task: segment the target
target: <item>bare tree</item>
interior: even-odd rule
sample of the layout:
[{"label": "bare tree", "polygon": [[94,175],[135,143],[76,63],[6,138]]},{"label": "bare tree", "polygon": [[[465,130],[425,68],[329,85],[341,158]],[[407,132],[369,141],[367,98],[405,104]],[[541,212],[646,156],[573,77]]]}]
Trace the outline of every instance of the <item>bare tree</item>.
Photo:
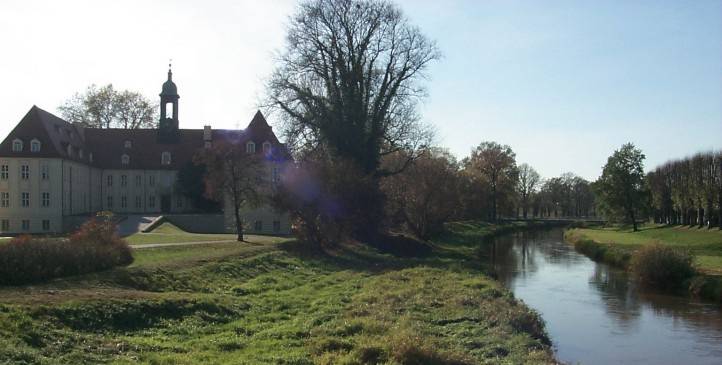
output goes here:
[{"label": "bare tree", "polygon": [[155,127],[156,115],[156,105],[139,93],[126,90],[118,91],[113,88],[112,83],[99,88],[95,85],[89,86],[84,93],[77,93],[58,108],[61,114],[67,121],[82,123],[95,128],[123,128],[127,129],[150,128]]},{"label": "bare tree", "polygon": [[263,160],[261,155],[256,153],[247,153],[240,143],[226,141],[214,143],[213,147],[204,150],[194,158],[195,163],[206,165],[205,183],[206,187],[206,194],[209,198],[222,202],[227,199],[233,209],[237,236],[239,242],[244,240],[244,228],[241,216],[241,209],[258,207],[266,195],[266,187],[270,184],[264,176],[268,175],[263,167]]},{"label": "bare tree", "polygon": [[[329,151],[356,164],[367,174],[382,176],[398,171],[385,171],[379,168],[381,157],[401,150],[413,152],[424,146],[430,138],[429,128],[420,123],[416,105],[426,92],[418,83],[430,62],[439,58],[440,54],[434,42],[427,39],[418,28],[411,25],[398,7],[389,2],[373,0],[312,0],[301,3],[298,13],[290,19],[285,52],[280,55],[278,68],[273,73],[268,85],[269,104],[282,113],[288,142],[292,146],[314,149],[320,145],[328,147]],[[412,153],[402,167],[407,167],[416,154]]]},{"label": "bare tree", "polygon": [[518,171],[515,159],[515,154],[508,145],[501,145],[495,142],[483,142],[473,150],[471,156],[467,162],[467,169],[480,178],[485,179],[489,185],[491,193],[491,220],[496,221],[498,217],[498,208],[500,196],[504,196],[512,193],[516,185],[518,176]]},{"label": "bare tree", "polygon": [[537,187],[540,182],[541,178],[537,171],[532,167],[526,163],[524,163],[518,166],[518,174],[517,191],[521,200],[522,211],[524,219],[527,219],[530,195],[536,191]]},{"label": "bare tree", "polygon": [[[418,238],[427,239],[433,234],[441,231],[445,222],[460,211],[460,203],[458,165],[455,159],[448,151],[440,149],[426,149],[404,172],[382,179],[382,190],[389,199],[388,206],[391,211],[390,217],[400,217],[399,221],[405,224]],[[394,160],[404,160],[408,158],[400,153],[388,157]]]}]

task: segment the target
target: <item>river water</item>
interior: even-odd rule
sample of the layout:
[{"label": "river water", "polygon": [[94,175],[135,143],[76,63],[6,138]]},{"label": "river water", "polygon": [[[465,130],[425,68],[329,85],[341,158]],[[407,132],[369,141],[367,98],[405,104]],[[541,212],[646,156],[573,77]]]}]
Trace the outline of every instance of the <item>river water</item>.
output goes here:
[{"label": "river water", "polygon": [[719,306],[686,298],[656,294],[639,290],[623,271],[595,262],[576,252],[570,244],[564,242],[561,228],[543,231],[525,232],[498,237],[480,253],[482,259],[489,262],[501,282],[514,292],[515,296],[540,313],[544,319],[558,359],[568,364],[722,364],[722,311]]}]

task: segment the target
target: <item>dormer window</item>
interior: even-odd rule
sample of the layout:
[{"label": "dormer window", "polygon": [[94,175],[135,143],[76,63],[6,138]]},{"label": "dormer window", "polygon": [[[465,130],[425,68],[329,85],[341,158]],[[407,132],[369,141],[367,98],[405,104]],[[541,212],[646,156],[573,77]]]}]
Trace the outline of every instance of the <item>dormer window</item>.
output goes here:
[{"label": "dormer window", "polygon": [[89,162],[92,163],[93,161],[93,153],[91,153],[93,152],[89,153]]},{"label": "dormer window", "polygon": [[39,152],[41,148],[41,143],[39,140],[35,139],[34,138],[31,142],[31,152]]},{"label": "dormer window", "polygon": [[171,153],[166,151],[164,152],[162,152],[161,159],[161,164],[164,165],[170,165],[171,161]]},{"label": "dormer window", "polygon": [[72,157],[73,155],[73,149],[72,145],[68,145],[67,148],[67,155]]},{"label": "dormer window", "polygon": [[128,149],[132,148],[132,142],[129,140],[125,140],[124,143],[124,148]]},{"label": "dormer window", "polygon": [[271,143],[267,142],[264,142],[262,146],[264,155],[265,154],[267,154],[271,152]]},{"label": "dormer window", "polygon": [[23,144],[22,140],[18,139],[14,139],[12,145],[12,151],[15,152],[21,152],[23,149]]},{"label": "dormer window", "polygon": [[79,152],[79,156],[81,159],[84,158],[84,153],[83,149],[80,149]]},{"label": "dormer window", "polygon": [[123,154],[121,157],[121,161],[122,165],[128,165],[130,161],[130,156],[126,154]]},{"label": "dormer window", "polygon": [[251,141],[250,141],[246,143],[246,153],[253,154],[251,153],[255,153],[255,143]]}]

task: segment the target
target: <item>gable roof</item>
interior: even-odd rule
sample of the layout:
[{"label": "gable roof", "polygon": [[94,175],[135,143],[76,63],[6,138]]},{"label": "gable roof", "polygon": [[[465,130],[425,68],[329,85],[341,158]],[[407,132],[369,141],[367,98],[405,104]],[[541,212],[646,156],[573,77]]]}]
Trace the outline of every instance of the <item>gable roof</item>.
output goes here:
[{"label": "gable roof", "polygon": [[[159,143],[157,137],[158,129],[113,129],[85,128],[74,125],[34,105],[0,145],[0,157],[37,157],[69,159],[104,169],[162,169],[177,170],[184,164],[192,160],[195,153],[204,146],[203,129],[180,129],[177,143]],[[252,141],[259,146],[266,142],[272,143],[274,155],[289,157],[284,145],[280,143],[260,111],[258,111],[245,130],[212,130],[212,140],[239,143]],[[25,144],[23,151],[19,152],[12,151],[12,141],[19,137]],[[34,137],[42,143],[40,152],[30,152],[29,143]],[[171,163],[166,165],[161,164],[161,156],[163,152],[171,152]],[[125,153],[130,158],[129,165],[122,164],[122,157]],[[125,148],[125,141],[130,141],[131,147]],[[74,152],[69,156],[68,151],[69,144]],[[83,150],[83,159],[79,155],[79,150]],[[262,152],[262,148],[257,148],[258,153]],[[91,153],[93,157],[90,162]]]}]

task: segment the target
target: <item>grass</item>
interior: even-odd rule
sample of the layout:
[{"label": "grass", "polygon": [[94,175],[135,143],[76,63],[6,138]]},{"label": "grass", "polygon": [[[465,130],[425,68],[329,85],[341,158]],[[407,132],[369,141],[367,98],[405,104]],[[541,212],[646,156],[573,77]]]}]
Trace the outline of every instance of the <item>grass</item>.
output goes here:
[{"label": "grass", "polygon": [[656,242],[676,248],[688,250],[697,257],[695,263],[700,270],[706,273],[722,275],[722,231],[714,229],[710,230],[693,227],[679,226],[643,225],[638,232],[634,232],[630,229],[613,227],[601,228],[587,228],[570,230],[570,234],[578,234],[597,243],[611,246],[617,249],[630,252],[636,250],[645,244]]},{"label": "grass", "polygon": [[53,364],[57,363],[168,364],[225,363],[242,364],[522,364],[553,363],[552,354],[540,319],[496,282],[485,276],[473,255],[466,255],[495,228],[472,224],[464,228],[454,227],[455,242],[435,241],[432,254],[424,257],[396,257],[359,244],[347,244],[331,252],[322,252],[290,240],[252,244],[224,243],[134,250],[135,262],[131,267],[55,281],[35,287],[0,288],[0,363]]},{"label": "grass", "polygon": [[[128,243],[132,245],[160,244],[169,243],[182,243],[220,241],[236,241],[236,234],[197,234],[185,232],[171,223],[165,222],[151,232],[147,233],[136,233],[125,238]],[[253,241],[262,241],[265,236],[249,235],[245,235],[246,240]]]}]

